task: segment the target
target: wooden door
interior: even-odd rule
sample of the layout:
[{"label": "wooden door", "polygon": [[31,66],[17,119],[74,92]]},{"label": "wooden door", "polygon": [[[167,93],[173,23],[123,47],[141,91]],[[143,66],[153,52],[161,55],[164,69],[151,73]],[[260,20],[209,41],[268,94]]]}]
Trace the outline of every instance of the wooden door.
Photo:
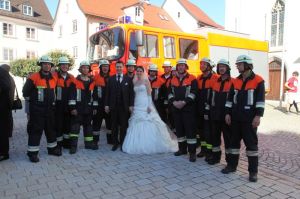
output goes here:
[{"label": "wooden door", "polygon": [[[274,61],[269,64],[269,76],[270,90],[267,96],[266,95],[266,99],[271,100],[280,100],[280,83],[281,67],[281,63],[277,61]],[[284,69],[284,79],[283,86],[286,80],[285,75],[286,77],[286,72]]]}]

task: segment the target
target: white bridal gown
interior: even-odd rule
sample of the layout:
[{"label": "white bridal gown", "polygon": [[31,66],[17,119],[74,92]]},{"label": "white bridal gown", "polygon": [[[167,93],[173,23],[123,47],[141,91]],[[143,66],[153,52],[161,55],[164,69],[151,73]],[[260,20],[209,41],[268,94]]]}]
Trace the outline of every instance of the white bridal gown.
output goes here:
[{"label": "white bridal gown", "polygon": [[172,133],[172,138],[169,130],[167,126],[161,119],[153,105],[152,100],[150,104],[151,112],[148,114],[147,109],[149,103],[146,86],[143,84],[134,86],[135,98],[134,105],[134,109],[132,114],[129,120],[129,125],[125,139],[122,148],[124,152],[131,154],[148,154],[159,153],[174,152],[178,150],[178,146],[176,138]]}]

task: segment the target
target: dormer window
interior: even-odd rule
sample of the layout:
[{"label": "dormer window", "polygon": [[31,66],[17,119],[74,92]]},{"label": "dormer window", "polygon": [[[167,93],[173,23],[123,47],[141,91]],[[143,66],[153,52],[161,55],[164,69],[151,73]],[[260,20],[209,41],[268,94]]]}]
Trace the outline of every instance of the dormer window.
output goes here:
[{"label": "dormer window", "polygon": [[135,10],[135,16],[139,16],[138,17],[142,14],[140,14],[141,10],[140,7],[136,7]]},{"label": "dormer window", "polygon": [[33,16],[33,11],[32,7],[27,5],[23,5],[23,13],[24,15]]},{"label": "dormer window", "polygon": [[0,0],[0,9],[10,11],[11,10],[10,7],[10,1],[8,0]]}]

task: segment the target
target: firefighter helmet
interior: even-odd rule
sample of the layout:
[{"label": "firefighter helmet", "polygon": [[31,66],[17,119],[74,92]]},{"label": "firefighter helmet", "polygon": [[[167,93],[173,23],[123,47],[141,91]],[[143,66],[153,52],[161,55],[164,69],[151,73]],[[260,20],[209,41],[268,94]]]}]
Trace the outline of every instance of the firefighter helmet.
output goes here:
[{"label": "firefighter helmet", "polygon": [[52,58],[51,57],[47,55],[44,55],[40,57],[38,61],[37,65],[41,66],[43,62],[44,63],[50,63],[53,68],[54,65],[52,61]]},{"label": "firefighter helmet", "polygon": [[68,58],[69,57],[63,56],[59,58],[58,61],[58,65],[65,64],[71,65],[70,64],[70,62]]},{"label": "firefighter helmet", "polygon": [[108,65],[109,67],[110,64],[108,60],[102,59],[104,60],[100,60],[99,63],[99,67],[101,67],[103,65]]},{"label": "firefighter helmet", "polygon": [[200,63],[203,62],[208,63],[210,66],[211,67],[213,68],[214,66],[214,64],[211,59],[210,59],[206,57],[204,57],[200,62]]},{"label": "firefighter helmet", "polygon": [[163,66],[164,67],[172,67],[171,62],[169,61],[164,61]]},{"label": "firefighter helmet", "polygon": [[227,73],[230,73],[231,68],[230,67],[229,61],[225,59],[220,59],[217,64],[217,74],[219,74],[219,65],[222,64],[227,66]]},{"label": "firefighter helmet", "polygon": [[156,64],[151,64],[149,67],[149,71],[156,71],[157,73],[158,69],[158,68]]},{"label": "firefighter helmet", "polygon": [[126,64],[127,68],[129,66],[136,66],[136,61],[133,59],[129,59]]},{"label": "firefighter helmet", "polygon": [[251,57],[247,55],[241,55],[237,57],[236,64],[241,63],[246,63],[251,70],[253,69],[253,61]]},{"label": "firefighter helmet", "polygon": [[81,67],[84,66],[88,66],[90,71],[91,71],[91,69],[90,62],[86,60],[80,62],[79,70],[81,73]]},{"label": "firefighter helmet", "polygon": [[177,61],[176,65],[176,69],[178,65],[181,64],[185,64],[187,70],[188,69],[189,69],[187,62],[187,60],[183,58],[181,58]]}]

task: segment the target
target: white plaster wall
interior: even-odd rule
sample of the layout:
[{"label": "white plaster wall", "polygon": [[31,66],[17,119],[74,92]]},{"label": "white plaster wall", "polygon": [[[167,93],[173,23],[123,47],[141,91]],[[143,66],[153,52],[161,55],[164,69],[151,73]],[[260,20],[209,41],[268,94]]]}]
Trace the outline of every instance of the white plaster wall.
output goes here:
[{"label": "white plaster wall", "polygon": [[[53,27],[54,41],[55,45],[54,49],[61,49],[67,51],[73,57],[73,47],[76,46],[78,47],[78,56],[75,60],[75,66],[72,72],[76,74],[78,69],[79,63],[87,58],[87,18],[80,9],[77,3],[77,1],[73,0],[72,1],[68,0],[60,0],[59,6],[57,12]],[[73,20],[77,20],[77,32],[73,33]],[[59,36],[59,27],[62,26],[62,37]]]},{"label": "white plaster wall", "polygon": [[[193,33],[194,30],[198,28],[197,22],[182,6],[177,0],[167,0],[163,6],[163,8],[173,19],[176,23],[181,29],[182,31],[186,32]],[[180,18],[178,18],[178,12],[180,12]]]},{"label": "white plaster wall", "polygon": [[[36,52],[36,56],[40,56],[46,53],[51,49],[53,45],[52,40],[52,28],[49,26],[28,21],[0,16],[0,64],[5,63],[9,63],[3,60],[3,48],[12,48],[14,51],[14,59],[26,58],[26,54],[27,50],[34,51]],[[12,37],[4,36],[2,31],[3,23],[8,23],[13,24],[14,28],[14,36]],[[26,27],[35,28],[36,30],[36,39],[32,40],[26,38]]]}]

